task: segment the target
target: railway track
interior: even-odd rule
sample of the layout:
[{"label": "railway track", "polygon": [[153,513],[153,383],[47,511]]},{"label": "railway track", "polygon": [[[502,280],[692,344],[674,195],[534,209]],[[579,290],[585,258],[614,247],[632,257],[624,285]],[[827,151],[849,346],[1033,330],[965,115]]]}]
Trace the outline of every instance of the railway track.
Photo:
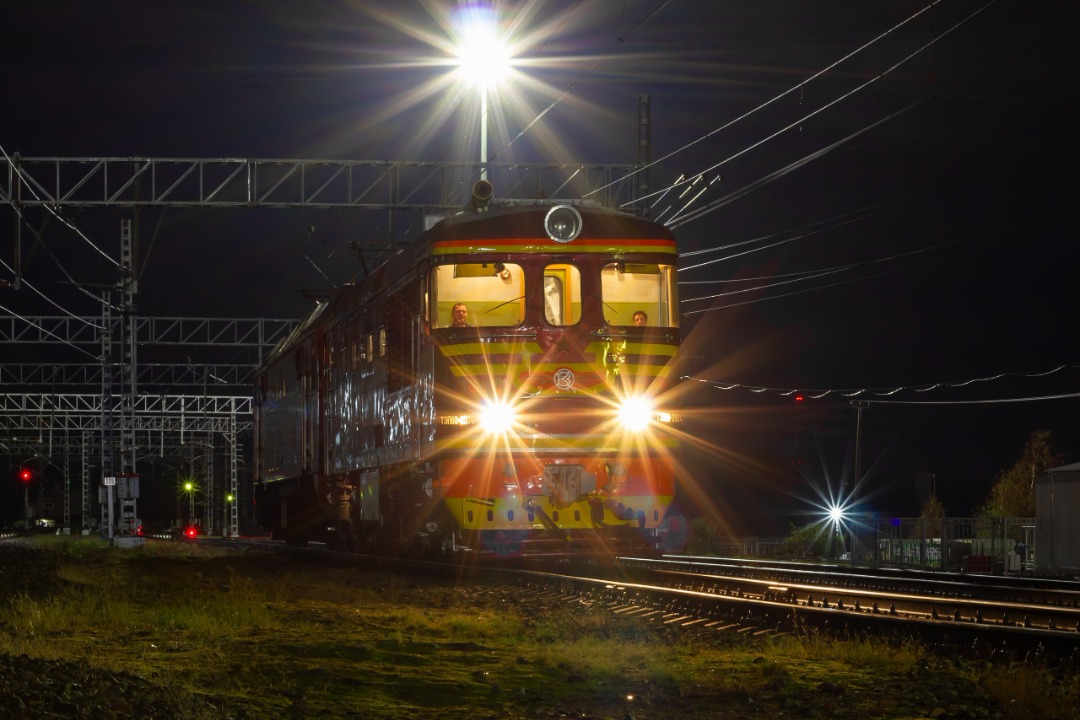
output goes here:
[{"label": "railway track", "polygon": [[1019,585],[958,576],[934,577],[781,564],[773,566],[712,558],[619,558],[613,563],[500,563],[496,565],[436,563],[430,561],[357,556],[316,547],[301,549],[264,541],[199,538],[200,543],[261,552],[289,552],[330,562],[373,562],[392,571],[445,574],[463,580],[486,578],[517,585],[524,592],[557,597],[595,610],[633,617],[676,632],[734,632],[762,636],[815,631],[850,636],[913,639],[952,653],[960,652],[1016,658],[1041,658],[1050,663],[1080,662],[1080,587],[1075,583],[1031,581]]},{"label": "railway track", "polygon": [[693,558],[621,558],[619,567],[635,586],[664,586],[693,602],[701,602],[702,596],[722,598],[721,603],[735,608],[747,606],[772,619],[786,609],[785,618],[777,627],[791,629],[802,626],[828,626],[853,631],[913,635],[933,643],[991,648],[997,651],[1051,654],[1059,658],[1080,659],[1080,584],[1055,581],[988,582],[991,578],[955,576],[929,578],[904,574],[839,571],[834,568],[748,565],[715,559]]}]

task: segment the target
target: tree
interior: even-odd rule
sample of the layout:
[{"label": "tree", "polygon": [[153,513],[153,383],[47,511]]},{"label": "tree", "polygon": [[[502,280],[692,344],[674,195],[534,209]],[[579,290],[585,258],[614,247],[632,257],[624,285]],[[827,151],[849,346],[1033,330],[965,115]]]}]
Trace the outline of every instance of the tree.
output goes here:
[{"label": "tree", "polygon": [[935,495],[931,495],[923,506],[920,515],[923,519],[934,520],[939,520],[945,517],[945,511],[944,506],[939,499]]},{"label": "tree", "polygon": [[799,527],[792,524],[790,528],[790,535],[784,541],[778,550],[778,554],[784,557],[800,558],[807,557],[834,557],[840,554],[836,546],[837,538],[834,527],[831,522],[824,523],[819,521]]},{"label": "tree", "polygon": [[927,536],[934,537],[940,537],[942,529],[942,521],[945,516],[945,509],[943,504],[936,496],[936,494],[931,494],[923,506],[921,512],[921,518],[925,521],[923,525]]},{"label": "tree", "polygon": [[976,511],[976,516],[1005,517],[1032,517],[1035,513],[1034,479],[1047,469],[1063,464],[1064,454],[1054,452],[1052,434],[1050,430],[1038,430],[1031,433],[1020,456],[1012,466],[1005,470],[1000,471],[983,504]]}]

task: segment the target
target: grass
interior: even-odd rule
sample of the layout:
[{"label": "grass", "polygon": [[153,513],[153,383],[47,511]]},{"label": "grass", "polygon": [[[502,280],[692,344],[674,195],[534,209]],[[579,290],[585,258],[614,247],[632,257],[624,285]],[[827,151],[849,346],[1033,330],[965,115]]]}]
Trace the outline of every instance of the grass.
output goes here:
[{"label": "grass", "polygon": [[155,544],[121,551],[92,541],[51,539],[42,545],[48,567],[61,582],[46,596],[19,595],[0,609],[0,652],[50,659],[80,660],[101,669],[134,673],[150,679],[166,693],[205,700],[227,717],[499,718],[581,716],[601,718],[756,717],[831,717],[839,708],[850,717],[928,717],[938,709],[947,716],[1072,718],[1080,701],[1076,676],[1049,674],[1030,667],[942,661],[916,645],[867,640],[840,641],[813,634],[766,639],[725,633],[691,635],[667,632],[602,610],[503,592],[497,588],[455,585],[346,568],[315,568],[276,558],[237,556],[180,543]]}]

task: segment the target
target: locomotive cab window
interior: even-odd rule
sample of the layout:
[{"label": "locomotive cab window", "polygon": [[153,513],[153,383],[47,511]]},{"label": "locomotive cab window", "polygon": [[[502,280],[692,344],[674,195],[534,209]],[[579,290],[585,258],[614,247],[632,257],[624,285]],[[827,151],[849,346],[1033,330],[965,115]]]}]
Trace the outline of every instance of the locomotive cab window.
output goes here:
[{"label": "locomotive cab window", "polygon": [[520,325],[525,317],[524,270],[519,264],[496,262],[440,264],[433,271],[431,296],[433,300],[430,306],[432,327],[441,328],[465,326],[470,327],[510,327]]},{"label": "locomotive cab window", "polygon": [[619,262],[605,265],[601,272],[601,290],[603,298],[604,316],[607,323],[614,326],[627,326],[678,327],[678,315],[677,282],[673,265]]},{"label": "locomotive cab window", "polygon": [[543,277],[544,283],[544,312],[547,323],[556,326],[572,325],[577,323],[581,316],[581,278],[579,270],[574,266],[563,264],[545,266]]}]

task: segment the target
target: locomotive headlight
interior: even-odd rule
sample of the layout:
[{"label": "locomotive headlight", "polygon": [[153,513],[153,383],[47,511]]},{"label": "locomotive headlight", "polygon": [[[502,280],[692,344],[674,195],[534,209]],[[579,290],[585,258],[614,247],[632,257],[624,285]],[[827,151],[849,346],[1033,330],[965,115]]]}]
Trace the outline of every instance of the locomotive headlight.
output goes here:
[{"label": "locomotive headlight", "polygon": [[509,431],[513,425],[515,418],[514,410],[508,403],[501,401],[486,401],[481,408],[479,419],[479,423],[484,430],[492,434],[503,434]]},{"label": "locomotive headlight", "polygon": [[642,432],[649,426],[654,414],[653,404],[649,398],[643,397],[634,397],[625,399],[618,414],[621,424],[627,429],[633,432]]},{"label": "locomotive headlight", "polygon": [[668,425],[682,423],[682,417],[680,413],[657,409],[652,399],[644,396],[625,398],[618,411],[617,416],[619,423],[630,432],[639,433],[654,425]]}]

